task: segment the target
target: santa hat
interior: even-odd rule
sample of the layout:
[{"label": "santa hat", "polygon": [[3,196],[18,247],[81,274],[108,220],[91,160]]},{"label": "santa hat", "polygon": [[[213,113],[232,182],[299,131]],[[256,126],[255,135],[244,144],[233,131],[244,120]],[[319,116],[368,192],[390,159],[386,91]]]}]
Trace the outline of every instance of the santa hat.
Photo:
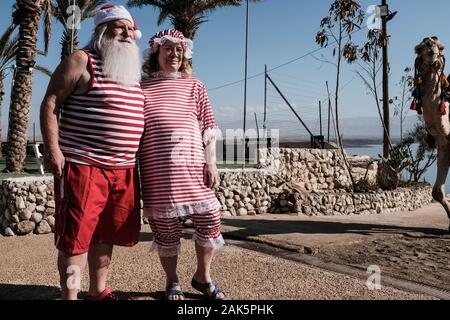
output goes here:
[{"label": "santa hat", "polygon": [[185,37],[182,32],[172,29],[168,29],[161,31],[157,32],[154,36],[150,38],[149,42],[149,46],[148,53],[153,54],[157,52],[158,48],[162,45],[167,41],[179,44],[180,42],[183,47],[184,51],[184,57],[187,59],[191,59],[193,54],[193,41]]},{"label": "santa hat", "polygon": [[94,17],[94,21],[95,27],[101,24],[111,21],[115,20],[124,19],[129,21],[133,24],[134,34],[134,39],[139,40],[142,36],[141,32],[137,28],[136,23],[133,17],[128,10],[124,7],[120,5],[115,5],[109,4],[101,7],[100,8]]}]

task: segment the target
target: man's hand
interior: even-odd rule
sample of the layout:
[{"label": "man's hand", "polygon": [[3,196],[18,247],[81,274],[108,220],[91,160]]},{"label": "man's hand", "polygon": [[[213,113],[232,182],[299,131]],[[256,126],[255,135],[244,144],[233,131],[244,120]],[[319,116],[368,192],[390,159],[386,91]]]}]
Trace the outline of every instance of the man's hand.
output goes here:
[{"label": "man's hand", "polygon": [[214,190],[218,182],[218,173],[217,169],[216,164],[205,164],[204,169],[204,182],[210,189]]},{"label": "man's hand", "polygon": [[61,178],[62,176],[65,164],[65,160],[64,156],[59,147],[58,148],[50,149],[45,151],[44,161],[45,167],[48,171],[52,172],[57,178]]}]

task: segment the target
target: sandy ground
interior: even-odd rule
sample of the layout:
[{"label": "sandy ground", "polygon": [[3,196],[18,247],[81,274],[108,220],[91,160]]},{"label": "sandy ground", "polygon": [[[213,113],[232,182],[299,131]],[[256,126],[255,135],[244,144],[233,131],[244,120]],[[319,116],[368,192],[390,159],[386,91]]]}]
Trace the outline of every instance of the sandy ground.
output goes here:
[{"label": "sandy ground", "polygon": [[[234,299],[269,300],[327,299],[431,299],[431,297],[401,291],[383,286],[381,290],[369,290],[364,281],[348,276],[326,271],[298,263],[232,246],[227,244],[216,256],[212,270],[213,279]],[[53,234],[39,236],[31,235],[20,237],[0,237],[0,299],[58,299],[59,289],[56,262],[57,252],[53,245]],[[141,235],[141,242],[133,248],[115,248],[108,284],[123,298],[150,300],[163,298],[164,276],[156,255],[149,252],[152,236],[147,225],[144,225]],[[187,299],[203,299],[189,285],[191,277],[195,270],[194,246],[191,241],[184,241],[179,263],[179,273]],[[82,285],[82,294],[87,288],[87,276],[85,273]]]},{"label": "sandy ground", "polygon": [[366,241],[362,241],[358,243],[329,246],[323,248],[318,252],[317,256],[327,261],[354,266],[361,268],[367,268],[368,265],[377,265],[381,268],[382,272],[388,275],[420,283],[430,285],[450,291],[450,236],[432,236],[417,232],[403,235],[386,236]]},{"label": "sandy ground", "polygon": [[227,218],[223,220],[225,234],[243,239],[252,239],[283,248],[302,251],[309,254],[313,254],[321,259],[343,265],[355,266],[365,271],[369,265],[379,265],[382,273],[391,276],[437,287],[443,289],[450,290],[450,235],[447,230],[448,226],[448,219],[442,207],[437,202],[416,210],[408,212],[394,212],[375,215],[329,216],[314,217],[271,214],[255,217],[237,217]]}]

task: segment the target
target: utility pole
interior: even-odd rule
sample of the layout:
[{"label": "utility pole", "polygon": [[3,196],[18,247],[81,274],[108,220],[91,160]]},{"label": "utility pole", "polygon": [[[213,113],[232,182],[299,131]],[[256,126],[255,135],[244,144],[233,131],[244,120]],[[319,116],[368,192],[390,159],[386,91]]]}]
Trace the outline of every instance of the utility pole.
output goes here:
[{"label": "utility pole", "polygon": [[266,123],[267,115],[266,117],[267,105],[267,65],[265,65],[264,79],[265,83],[264,90],[264,118],[263,125],[264,135],[265,133],[266,127]]},{"label": "utility pole", "polygon": [[383,132],[383,157],[387,158],[389,154],[390,128],[390,123],[389,100],[389,75],[388,52],[388,44],[387,21],[388,7],[386,3],[386,0],[382,0],[382,7],[386,9],[386,14],[381,15],[382,22],[382,26],[384,42],[382,50],[383,68],[383,118],[385,129]]},{"label": "utility pole", "polygon": [[245,46],[245,70],[244,91],[244,111],[243,132],[243,160],[242,169],[244,169],[245,168],[246,156],[247,145],[246,140],[246,117],[247,95],[247,82],[248,62],[247,64],[248,58],[248,31],[249,9],[249,5],[248,0],[246,0],[246,25]]},{"label": "utility pole", "polygon": [[322,129],[322,114],[321,101],[319,101],[319,114],[320,130],[320,136],[324,135],[323,134]]},{"label": "utility pole", "polygon": [[328,97],[328,131],[327,142],[330,143],[330,129],[331,111],[331,101],[330,94],[329,90],[328,81],[326,81],[326,85]]}]

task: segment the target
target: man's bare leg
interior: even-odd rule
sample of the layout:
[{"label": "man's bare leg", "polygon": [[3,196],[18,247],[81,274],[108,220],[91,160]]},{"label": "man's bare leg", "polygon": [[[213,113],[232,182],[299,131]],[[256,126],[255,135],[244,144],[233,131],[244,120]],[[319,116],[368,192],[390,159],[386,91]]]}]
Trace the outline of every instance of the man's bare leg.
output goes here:
[{"label": "man's bare leg", "polygon": [[59,251],[58,256],[58,268],[60,276],[61,296],[61,300],[77,300],[77,295],[81,285],[82,273],[86,265],[87,259],[87,253],[76,255],[68,254],[62,251]]},{"label": "man's bare leg", "polygon": [[113,245],[107,244],[95,244],[90,246],[88,254],[89,277],[90,279],[89,291],[88,296],[96,296],[105,290],[108,273],[108,268],[110,264],[113,249]]}]

